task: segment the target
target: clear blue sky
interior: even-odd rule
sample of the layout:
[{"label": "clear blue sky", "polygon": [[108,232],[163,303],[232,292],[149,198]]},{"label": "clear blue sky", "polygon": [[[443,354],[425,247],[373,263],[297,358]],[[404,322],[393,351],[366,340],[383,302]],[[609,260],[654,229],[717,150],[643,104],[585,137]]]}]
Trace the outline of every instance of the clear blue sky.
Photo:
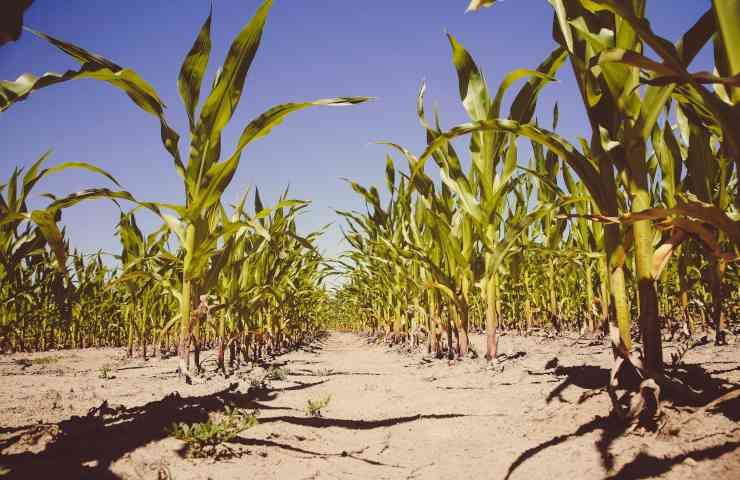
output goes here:
[{"label": "clear blue sky", "polygon": [[[262,45],[248,77],[242,101],[224,137],[224,151],[228,151],[245,124],[257,114],[276,103],[346,95],[376,96],[375,102],[354,107],[309,110],[298,113],[245,151],[239,171],[223,200],[231,204],[247,185],[258,185],[266,203],[273,202],[288,183],[293,197],[314,202],[300,222],[301,229],[312,230],[336,222],[319,245],[330,256],[343,250],[333,208],[362,209],[362,203],[341,177],[382,187],[386,149],[372,142],[389,139],[419,153],[425,138],[414,111],[419,82],[426,78],[428,109],[437,101],[445,128],[467,120],[458,98],[457,83],[444,30],[453,33],[475,58],[493,89],[506,72],[521,67],[535,68],[554,46],[551,36],[551,8],[545,0],[508,0],[475,14],[463,14],[468,0],[276,0],[265,30]],[[139,199],[173,202],[182,199],[182,184],[160,142],[158,121],[138,109],[123,93],[99,82],[78,81],[45,89],[0,115],[0,179],[7,179],[15,165],[27,166],[49,148],[55,150],[50,162],[83,161],[94,163],[108,170]],[[156,88],[167,105],[169,122],[185,137],[187,120],[175,84],[181,63],[208,11],[208,0],[137,0],[115,1],[73,0],[36,0],[26,15],[26,25],[74,43],[137,71]],[[65,211],[63,220],[74,246],[85,252],[121,250],[113,234],[118,210],[111,202],[97,200]],[[76,65],[44,42],[26,33],[19,42],[0,48],[0,79],[14,79],[23,72],[63,71]],[[555,99],[560,103],[561,134],[571,139],[588,135],[585,115],[568,67],[561,70],[559,83],[546,87],[537,112],[542,123],[548,123]],[[258,7],[259,0],[215,0],[210,74],[221,64],[231,40]],[[649,14],[656,32],[676,40],[710,5],[710,0],[650,0]],[[65,193],[106,183],[103,179],[79,172],[57,175],[38,186],[37,192]],[[711,67],[711,56],[705,50],[693,69]],[[150,215],[139,222],[149,231],[159,223]]]}]

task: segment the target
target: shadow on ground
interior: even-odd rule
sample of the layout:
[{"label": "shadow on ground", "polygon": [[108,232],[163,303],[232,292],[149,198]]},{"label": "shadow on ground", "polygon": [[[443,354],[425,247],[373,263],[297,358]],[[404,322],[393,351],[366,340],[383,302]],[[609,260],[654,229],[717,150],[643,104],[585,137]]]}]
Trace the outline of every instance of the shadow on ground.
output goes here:
[{"label": "shadow on ground", "polygon": [[606,388],[609,378],[609,370],[604,368],[584,365],[580,366],[566,367],[558,366],[553,373],[558,377],[565,376],[561,383],[551,391],[546,399],[546,403],[550,403],[555,398],[564,403],[571,403],[562,397],[562,393],[569,387],[573,385],[588,390],[594,390]]},{"label": "shadow on ground", "polygon": [[[605,417],[598,416],[581,426],[571,433],[557,436],[522,452],[510,466],[505,479],[509,478],[523,463],[545,450],[596,431],[601,431],[599,439],[594,444],[600,455],[602,466],[612,480],[641,479],[660,475],[690,458],[695,461],[715,459],[740,447],[740,442],[732,441],[709,447],[694,450],[672,457],[660,458],[642,452],[614,473],[614,456],[611,451],[612,443],[627,431],[629,424],[613,416]],[[675,407],[705,407],[692,409],[696,413],[720,414],[733,421],[740,421],[740,398],[736,384],[714,377],[700,365],[688,364],[672,370],[669,375],[693,389],[696,394],[690,402],[685,398],[671,398],[669,403]],[[557,398],[560,402],[572,403],[562,398],[562,392],[572,385],[591,391],[604,390],[610,377],[608,369],[592,366],[565,367],[559,366],[552,371],[540,373],[529,372],[534,375],[548,375],[565,376],[558,386],[551,391],[546,399],[547,404]],[[733,371],[733,369],[710,373],[716,374]],[[582,395],[582,400],[590,395]]]},{"label": "shadow on ground", "polygon": [[[223,410],[228,405],[246,409],[271,410],[293,410],[266,404],[277,398],[278,392],[310,388],[325,382],[299,383],[293,387],[250,389],[247,393],[239,392],[237,382],[223,390],[210,395],[183,397],[176,393],[138,407],[112,407],[105,402],[82,417],[74,417],[56,424],[32,426],[15,429],[3,429],[4,432],[13,434],[2,448],[10,447],[17,443],[22,447],[28,443],[30,431],[35,439],[47,433],[50,440],[45,449],[37,453],[27,452],[5,455],[0,460],[0,474],[7,472],[3,478],[12,479],[71,478],[119,479],[109,468],[114,462],[135,449],[168,436],[168,430],[174,422],[193,423],[207,421],[209,413]],[[288,416],[280,416],[259,420],[263,424],[281,422],[308,427],[319,428],[337,427],[347,429],[364,430],[387,427],[424,419],[445,419],[465,416],[458,414],[431,414],[372,420],[361,420]],[[393,466],[355,456],[356,452],[322,453],[265,440],[238,438],[233,443],[244,445],[274,447],[316,457],[341,456],[376,465]]]}]

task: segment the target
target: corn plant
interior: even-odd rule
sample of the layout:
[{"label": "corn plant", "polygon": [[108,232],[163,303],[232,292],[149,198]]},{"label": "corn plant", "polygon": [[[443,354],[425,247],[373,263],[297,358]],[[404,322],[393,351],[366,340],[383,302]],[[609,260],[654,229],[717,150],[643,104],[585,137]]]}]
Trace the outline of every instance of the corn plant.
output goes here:
[{"label": "corn plant", "polygon": [[[674,334],[676,322],[670,318],[672,296],[678,296],[685,320],[703,315],[721,343],[732,306],[722,302],[733,294],[731,279],[738,256],[736,99],[738,87],[734,38],[737,15],[726,2],[715,2],[675,44],[654,34],[645,16],[645,1],[583,0],[553,0],[553,36],[557,46],[536,70],[516,70],[505,77],[493,96],[476,62],[455,37],[449,36],[460,86],[460,98],[471,121],[444,131],[437,115],[431,123],[424,114],[424,84],[417,99],[417,113],[427,136],[427,148],[417,156],[397,144],[389,144],[409,166],[397,185],[393,160],[385,162],[390,203],[382,205],[378,188],[351,184],[368,206],[365,212],[339,212],[347,221],[345,238],[351,248],[337,264],[349,281],[335,292],[338,328],[379,330],[412,342],[418,325],[424,326],[432,352],[446,329],[449,352],[464,353],[468,331],[485,324],[488,359],[496,356],[496,329],[505,328],[590,331],[597,335],[599,324],[607,325],[615,357],[609,392],[613,393],[620,366],[629,364],[672,394],[681,388],[663,373],[661,322]],[[538,94],[568,60],[573,70],[588,118],[591,138],[574,145],[555,133],[558,113],[555,107],[552,129],[542,128],[535,116]],[[690,73],[688,67],[696,55],[713,38],[718,67],[715,73]],[[507,116],[500,109],[507,90],[518,79],[527,80],[514,98]],[[518,157],[516,139],[523,137],[531,142],[532,157],[526,167]],[[468,171],[452,140],[470,135]],[[442,180],[441,186],[424,171],[428,160],[433,159]],[[496,1],[472,1],[469,10],[493,5]],[[618,413],[628,417],[636,414],[623,409],[612,395]],[[633,339],[638,338],[641,355],[634,353]],[[660,60],[646,57],[647,46]]]},{"label": "corn plant", "polygon": [[[233,152],[225,160],[221,160],[221,133],[231,118],[240,100],[246,76],[257,51],[272,1],[266,0],[235,39],[198,116],[196,108],[211,49],[211,15],[206,19],[180,70],[178,88],[188,115],[190,130],[190,144],[187,163],[183,163],[178,147],[179,135],[166,123],[162,103],[153,88],[132,71],[122,68],[103,58],[43,34],[39,35],[82,63],[83,69],[58,76],[48,74],[39,78],[22,78],[14,83],[3,85],[4,98],[16,101],[24,98],[33,91],[59,81],[96,75],[125,90],[137,105],[160,118],[163,144],[172,157],[176,171],[183,180],[185,191],[185,203],[178,205],[146,205],[161,215],[170,229],[177,237],[185,253],[182,263],[182,287],[174,293],[180,303],[180,371],[187,379],[190,360],[188,353],[193,326],[191,315],[201,293],[213,285],[204,284],[205,279],[218,277],[207,273],[218,242],[226,241],[245,225],[225,221],[216,226],[221,210],[221,196],[230,184],[240,162],[242,152],[249,143],[265,135],[291,113],[308,107],[346,105],[364,102],[366,97],[351,97],[319,100],[310,102],[281,104],[269,109],[248,124],[243,131]],[[175,216],[160,212],[160,207],[174,212]]]},{"label": "corn plant", "polygon": [[[677,238],[690,231],[706,243],[715,243],[702,222],[734,238],[737,227],[722,208],[689,196],[672,207],[656,209],[650,182],[656,167],[648,153],[648,146],[664,107],[674,98],[680,106],[680,112],[695,125],[693,155],[687,154],[687,163],[700,164],[697,156],[702,154],[706,165],[713,163],[707,141],[702,139],[698,125],[715,132],[723,148],[717,152],[721,166],[730,163],[721,159],[727,153],[736,158],[738,134],[732,121],[735,96],[734,81],[706,74],[690,74],[687,68],[693,58],[716,32],[715,52],[724,72],[729,72],[734,49],[726,42],[733,37],[737,15],[727,2],[716,2],[675,45],[655,34],[644,17],[645,1],[619,2],[610,0],[554,1],[554,38],[568,52],[592,127],[591,145],[583,145],[584,154],[547,132],[532,131],[528,126],[502,124],[495,121],[485,125],[459,127],[458,131],[501,130],[518,129],[521,134],[546,144],[559,143],[559,156],[576,170],[591,194],[599,210],[607,216],[618,217],[625,205],[632,213],[606,226],[605,251],[611,273],[612,302],[615,312],[614,345],[621,358],[660,376],[663,367],[656,284],[660,271],[655,265],[661,266],[679,242]],[[644,365],[628,355],[630,322],[624,282],[624,250],[629,243],[634,245],[641,336],[644,349]],[[656,232],[651,220],[665,218],[675,233],[655,250],[653,243]],[[661,164],[667,175],[669,186],[675,172],[673,166],[678,158],[668,159],[660,138],[654,139],[652,147],[661,151]],[[692,183],[710,181],[707,171],[694,168]],[[663,63],[652,61],[643,55],[643,44],[653,48]],[[718,84],[717,94],[710,93],[700,82]],[[475,3],[469,7],[476,9],[483,5]],[[642,95],[639,87],[648,84]]]},{"label": "corn plant", "polygon": [[[256,212],[253,218],[239,218],[232,222],[223,212],[221,197],[230,184],[240,162],[242,152],[249,143],[265,135],[291,113],[308,107],[346,105],[364,102],[367,97],[347,97],[278,105],[269,109],[249,123],[243,131],[233,152],[221,161],[221,132],[228,123],[240,100],[246,76],[259,46],[263,29],[273,1],[266,0],[234,40],[198,115],[196,110],[211,48],[211,15],[206,19],[180,70],[178,88],[186,108],[190,130],[190,143],[187,160],[183,162],[179,149],[179,136],[169,125],[164,115],[164,106],[154,89],[136,73],[79,47],[39,32],[30,31],[81,63],[81,68],[60,74],[51,73],[38,77],[31,74],[23,75],[13,82],[0,82],[0,110],[4,110],[41,88],[71,80],[91,78],[106,82],[124,91],[141,109],[159,118],[163,143],[173,160],[176,171],[184,181],[185,197],[183,204],[159,204],[139,202],[127,192],[96,188],[54,200],[47,211],[26,212],[18,210],[13,189],[11,210],[2,220],[14,233],[23,221],[32,221],[59,258],[60,271],[65,270],[63,234],[56,225],[61,209],[91,198],[127,199],[158,213],[179,242],[181,253],[137,248],[144,238],[130,221],[120,231],[124,240],[125,271],[119,284],[126,285],[129,298],[142,307],[132,307],[124,314],[127,318],[119,328],[128,330],[130,345],[136,332],[145,345],[151,323],[145,312],[157,305],[161,312],[168,309],[149,286],[154,281],[160,282],[179,303],[179,315],[157,320],[160,338],[168,332],[174,321],[179,321],[180,373],[187,378],[189,369],[189,344],[194,338],[197,352],[200,341],[196,337],[206,326],[199,316],[193,314],[200,296],[216,287],[226,258],[222,247],[246,229],[265,234],[265,230],[259,222],[271,212],[270,208]],[[301,203],[284,199],[274,209],[290,208]],[[112,177],[90,165],[76,164],[70,166],[86,168]],[[33,165],[31,176],[38,174],[39,165]],[[277,328],[287,327],[288,323],[284,318]],[[293,235],[298,242],[310,243]],[[319,263],[314,259],[312,264],[314,269]],[[31,229],[21,235],[31,235]],[[273,305],[264,305],[261,311]]]},{"label": "corn plant", "polygon": [[[221,197],[230,183],[239,165],[242,152],[249,143],[267,134],[290,113],[312,106],[327,105],[347,105],[366,101],[365,97],[353,97],[319,100],[311,102],[282,104],[269,109],[248,124],[242,133],[234,152],[224,160],[218,161],[221,154],[221,132],[231,118],[241,96],[245,79],[260,43],[263,28],[272,4],[272,0],[266,0],[251,20],[235,38],[223,66],[203,104],[199,117],[194,115],[211,48],[210,33],[211,15],[207,18],[181,68],[178,86],[188,114],[191,138],[187,164],[182,163],[176,144],[176,137],[162,134],[165,146],[172,155],[176,171],[184,179],[185,204],[168,206],[178,217],[162,214],[168,226],[177,236],[185,254],[182,264],[182,289],[177,295],[180,305],[180,372],[186,376],[189,369],[188,344],[193,326],[191,315],[201,291],[207,291],[212,285],[205,285],[205,280],[216,281],[219,267],[209,262],[216,253],[218,241],[225,242],[246,224],[223,219],[217,227],[217,217],[221,215]],[[208,268],[217,268],[213,275],[209,275]]]}]

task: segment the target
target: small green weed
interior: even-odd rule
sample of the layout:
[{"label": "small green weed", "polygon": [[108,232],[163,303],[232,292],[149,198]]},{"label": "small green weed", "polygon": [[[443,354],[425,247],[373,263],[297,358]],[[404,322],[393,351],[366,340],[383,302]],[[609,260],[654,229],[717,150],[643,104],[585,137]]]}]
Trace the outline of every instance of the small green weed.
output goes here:
[{"label": "small green weed", "polygon": [[111,374],[113,370],[111,365],[107,364],[105,364],[100,367],[98,377],[101,379],[107,380],[115,378],[115,376]]},{"label": "small green weed", "polygon": [[330,394],[322,398],[315,400],[308,399],[305,411],[306,415],[313,417],[322,417],[322,409],[326,407],[329,403],[331,399],[331,394]]},{"label": "small green weed", "polygon": [[217,415],[205,422],[189,424],[183,422],[173,424],[168,434],[185,443],[189,455],[200,458],[206,457],[221,458],[228,456],[232,453],[224,444],[235,438],[239,433],[256,425],[258,412],[256,411],[251,412],[227,406],[222,414]]}]

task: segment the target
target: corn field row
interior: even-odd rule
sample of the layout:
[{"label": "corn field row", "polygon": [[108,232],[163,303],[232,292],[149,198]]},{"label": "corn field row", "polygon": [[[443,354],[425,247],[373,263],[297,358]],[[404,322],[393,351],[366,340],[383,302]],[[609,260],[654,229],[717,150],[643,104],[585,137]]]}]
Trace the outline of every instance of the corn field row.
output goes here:
[{"label": "corn field row", "polygon": [[[3,231],[7,254],[20,260],[9,264],[3,284],[2,328],[0,338],[4,352],[127,345],[129,357],[136,347],[145,359],[148,346],[152,345],[152,354],[167,353],[177,342],[179,318],[178,287],[183,255],[170,249],[170,233],[164,228],[145,237],[137,225],[135,213],[121,213],[117,231],[122,247],[117,268],[108,267],[103,254],[85,255],[69,250],[65,242],[62,252],[66,260],[64,270],[52,252],[44,248],[44,238],[27,225],[11,224]],[[262,347],[276,352],[288,346],[298,344],[317,334],[328,300],[326,292],[317,286],[325,270],[313,243],[318,232],[302,238],[296,232],[295,219],[306,206],[303,202],[281,202],[292,206],[265,210],[256,191],[255,208],[263,215],[257,220],[248,214],[245,205],[246,195],[235,209],[229,221],[257,221],[259,231],[245,228],[222,246],[215,259],[221,266],[218,276],[211,270],[206,278],[209,294],[200,296],[190,333],[196,353],[203,347],[219,347],[218,365],[224,369],[224,351],[228,349],[235,362],[239,351],[246,358],[260,358]],[[6,203],[24,208],[25,199],[11,196]],[[22,184],[32,181],[26,173]],[[15,174],[11,180],[16,183],[20,179]]]},{"label": "corn field row", "polygon": [[[180,358],[179,371],[188,383],[192,372],[200,371],[200,350],[211,345],[217,348],[217,367],[226,373],[225,352],[230,351],[229,363],[258,358],[312,339],[321,331],[329,299],[321,283],[328,271],[315,245],[320,232],[299,234],[295,219],[309,203],[282,196],[275,205],[264,206],[257,190],[253,194],[254,212],[247,209],[247,192],[236,205],[224,205],[222,198],[240,163],[243,150],[253,141],[266,135],[290,113],[310,107],[351,105],[367,101],[367,97],[345,97],[275,105],[248,123],[230,154],[222,154],[221,135],[239,103],[246,77],[259,46],[272,1],[266,0],[235,38],[198,113],[200,93],[211,51],[211,15],[205,20],[178,74],[178,89],[188,116],[189,144],[185,158],[180,151],[180,136],[167,122],[164,105],[153,87],[135,72],[77,46],[42,33],[28,30],[80,63],[80,69],[37,77],[29,73],[0,85],[0,110],[5,110],[37,90],[65,81],[89,78],[104,82],[126,93],[136,105],[159,120],[162,143],[184,188],[181,203],[169,204],[141,201],[127,191],[96,187],[58,198],[49,195],[50,203],[43,209],[29,210],[28,199],[37,183],[47,176],[69,169],[86,169],[121,187],[111,174],[89,163],[71,162],[45,168],[46,154],[25,171],[17,168],[2,189],[0,233],[2,252],[0,323],[0,345],[5,351],[111,345],[126,345],[131,356],[136,345],[145,358],[150,345],[155,354],[175,347]],[[64,209],[92,199],[109,199],[121,207],[121,200],[135,204],[134,210],[121,210],[117,232],[122,248],[110,268],[100,253],[89,257],[75,252],[59,223]],[[146,210],[162,219],[162,227],[146,235],[137,227],[136,211]]]},{"label": "corn field row", "polygon": [[[334,320],[337,327],[384,333],[392,342],[427,340],[427,351],[441,355],[444,343],[449,358],[468,356],[471,330],[485,330],[487,360],[495,359],[501,330],[602,331],[610,336],[616,361],[610,387],[616,390],[619,367],[630,364],[657,388],[676,389],[676,384],[663,375],[663,339],[711,328],[716,344],[725,343],[729,319],[738,319],[739,286],[737,264],[740,237],[738,175],[740,163],[740,30],[738,3],[716,1],[681,39],[669,40],[655,34],[645,16],[645,0],[553,0],[553,36],[556,46],[535,69],[518,69],[505,76],[498,85],[489,85],[473,58],[456,37],[448,35],[462,103],[470,121],[444,130],[437,112],[430,119],[425,110],[426,84],[421,86],[417,100],[418,119],[428,146],[418,155],[391,141],[385,170],[388,198],[382,199],[378,188],[350,183],[366,204],[365,211],[338,211],[346,220],[345,237],[351,248],[339,262],[349,281],[335,295],[344,308]],[[558,108],[555,104],[552,125],[539,125],[537,97],[562,68],[572,68],[592,130],[575,145],[557,134]],[[687,66],[708,43],[714,44],[715,72],[690,73]],[[515,93],[507,113],[502,102],[517,80],[527,80]],[[441,183],[429,176],[424,168],[430,159],[438,167]],[[637,414],[624,409],[612,394],[615,409],[627,416]],[[496,3],[472,1],[470,10]]]},{"label": "corn field row", "polygon": [[[383,333],[391,341],[425,342],[430,352],[464,359],[470,352],[470,332],[486,332],[486,359],[495,359],[500,331],[604,332],[611,340],[615,361],[612,379],[623,364],[665,387],[672,385],[663,374],[663,339],[709,329],[718,345],[724,342],[740,311],[737,264],[740,235],[738,176],[740,161],[740,11],[736,0],[716,0],[681,38],[667,40],[653,31],[645,15],[646,0],[552,0],[554,49],[537,65],[515,70],[491,85],[459,38],[448,34],[461,103],[470,121],[444,129],[439,114],[426,112],[426,84],[419,89],[415,108],[427,148],[417,153],[388,141],[384,188],[349,182],[367,207],[364,211],[339,211],[349,250],[338,259],[323,259],[316,249],[318,233],[298,234],[295,220],[308,203],[282,196],[275,205],[265,207],[255,190],[253,210],[246,209],[247,195],[235,206],[222,201],[248,144],[266,135],[290,113],[314,106],[352,105],[368,101],[368,97],[343,97],[276,105],[249,122],[231,151],[220,139],[241,98],[245,78],[258,49],[272,1],[266,0],[235,39],[200,109],[201,86],[211,52],[211,15],[203,24],[178,74],[178,88],[189,119],[187,155],[180,151],[180,135],[171,128],[156,89],[135,72],[60,39],[29,31],[79,62],[80,69],[0,83],[0,110],[5,110],[43,87],[89,77],[125,92],[140,109],[158,118],[163,145],[185,192],[179,204],[147,202],[122,189],[113,175],[87,163],[66,163],[46,168],[46,155],[26,169],[17,169],[1,190],[0,346],[7,351],[126,344],[129,354],[177,350],[183,377],[200,368],[199,349],[217,346],[219,368],[225,371],[225,353],[259,356],[263,347],[276,351],[314,337],[323,327]],[[101,254],[76,253],[60,224],[63,209],[93,199],[109,199],[135,208],[121,211],[117,232],[122,247],[111,263]],[[538,95],[567,67],[574,75],[589,123],[576,144],[558,135],[558,108],[538,106]],[[47,207],[31,211],[27,201],[39,180],[65,169],[85,169],[116,185],[116,190],[100,187],[49,199]],[[704,47],[714,49],[714,72],[690,72],[690,63]],[[136,224],[136,212],[143,209],[161,218],[162,228],[144,235]],[[341,273],[345,281],[331,293],[323,286],[324,277]],[[496,0],[473,0],[469,11],[492,5]],[[551,114],[551,125],[541,125],[537,117]]]}]

